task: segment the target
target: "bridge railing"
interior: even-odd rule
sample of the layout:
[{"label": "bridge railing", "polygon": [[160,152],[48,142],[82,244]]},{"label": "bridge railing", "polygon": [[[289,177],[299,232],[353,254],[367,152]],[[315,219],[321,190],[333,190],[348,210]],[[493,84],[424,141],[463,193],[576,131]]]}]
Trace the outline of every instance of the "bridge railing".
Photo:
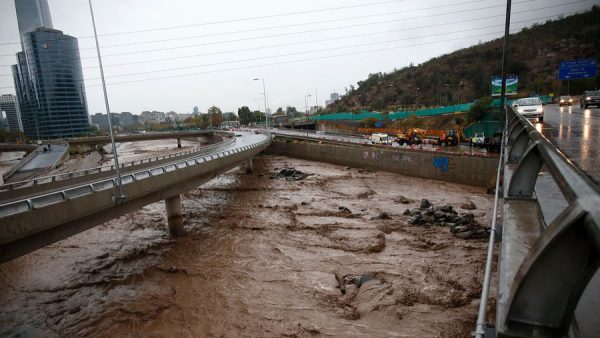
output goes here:
[{"label": "bridge railing", "polygon": [[[115,171],[115,165],[111,165],[107,166],[103,166],[65,173],[61,173],[53,175],[41,177],[0,185],[0,191],[10,191],[20,187],[35,186],[41,184],[70,179],[77,178],[100,173],[110,173]],[[229,146],[235,142],[235,138],[234,135],[230,135],[231,137],[221,142],[201,147],[160,156],[153,157],[127,162],[120,163],[120,168],[126,169],[142,165],[173,159],[205,153],[207,153]]]},{"label": "bridge railing", "polygon": [[[0,218],[2,218],[36,209],[68,200],[88,195],[100,191],[117,187],[117,183],[116,178],[112,177],[99,180],[95,180],[61,190],[35,196],[15,201],[0,205]],[[267,139],[245,146],[241,147],[209,154],[200,154],[191,157],[174,159],[166,163],[155,166],[134,171],[122,175],[122,183],[125,185],[143,180],[181,169],[196,165],[200,165],[207,162],[263,146],[269,143],[271,139]]]},{"label": "bridge railing", "polygon": [[[496,311],[496,335],[500,337],[527,336],[560,337],[567,336],[572,328],[575,311],[582,295],[600,265],[600,189],[525,118],[508,106],[507,111],[507,128],[505,134],[504,174],[501,243],[499,257],[497,306]],[[535,189],[537,179],[542,169],[550,173],[568,204],[553,221],[546,225]]]}]

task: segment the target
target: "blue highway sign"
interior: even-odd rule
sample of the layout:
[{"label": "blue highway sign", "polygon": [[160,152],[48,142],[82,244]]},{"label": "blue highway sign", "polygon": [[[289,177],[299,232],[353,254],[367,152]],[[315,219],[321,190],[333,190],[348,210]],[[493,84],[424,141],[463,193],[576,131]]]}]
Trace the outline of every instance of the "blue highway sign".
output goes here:
[{"label": "blue highway sign", "polygon": [[559,80],[570,80],[586,78],[591,78],[596,76],[597,68],[597,60],[593,58],[589,58],[585,59],[581,59],[562,61],[559,68]]}]

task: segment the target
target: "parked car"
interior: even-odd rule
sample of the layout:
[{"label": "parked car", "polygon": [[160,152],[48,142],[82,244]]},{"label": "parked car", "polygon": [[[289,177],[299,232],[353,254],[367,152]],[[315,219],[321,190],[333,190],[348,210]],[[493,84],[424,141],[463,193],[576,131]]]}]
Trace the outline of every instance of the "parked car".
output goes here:
[{"label": "parked car", "polygon": [[518,113],[527,118],[536,118],[540,121],[543,121],[544,110],[542,101],[537,97],[531,97],[519,99],[513,102],[512,106],[516,109]]},{"label": "parked car", "polygon": [[573,99],[568,95],[564,96],[560,96],[559,102],[559,106],[563,106],[565,105],[572,106],[573,102]]},{"label": "parked car", "polygon": [[594,105],[600,107],[600,90],[596,90],[594,91],[585,91],[582,96],[580,100],[580,107],[583,108],[587,108],[590,106]]}]

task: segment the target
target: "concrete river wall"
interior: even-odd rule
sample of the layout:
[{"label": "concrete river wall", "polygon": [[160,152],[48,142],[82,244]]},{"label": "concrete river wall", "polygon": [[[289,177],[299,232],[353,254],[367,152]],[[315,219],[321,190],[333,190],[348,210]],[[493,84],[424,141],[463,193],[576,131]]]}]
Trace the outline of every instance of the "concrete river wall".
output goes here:
[{"label": "concrete river wall", "polygon": [[321,161],[340,165],[385,171],[409,176],[447,181],[481,187],[490,188],[494,186],[498,161],[498,157],[477,157],[451,153],[397,148],[386,146],[375,146],[354,144],[310,142],[284,137],[275,137],[267,151],[268,154],[283,155],[317,161]]}]

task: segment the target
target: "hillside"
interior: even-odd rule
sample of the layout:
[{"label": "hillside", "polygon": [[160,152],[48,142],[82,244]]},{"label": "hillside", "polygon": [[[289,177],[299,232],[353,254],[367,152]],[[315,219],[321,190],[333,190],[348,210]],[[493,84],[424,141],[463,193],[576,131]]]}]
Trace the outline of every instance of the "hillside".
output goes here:
[{"label": "hillside", "polygon": [[[364,109],[382,111],[392,111],[403,107],[412,108],[419,106],[435,106],[456,103],[458,91],[462,103],[490,94],[490,77],[501,73],[502,46],[503,38],[499,39],[473,46],[434,58],[422,64],[405,68],[388,73],[371,74],[365,81],[358,81],[358,87],[350,86],[340,100],[326,107],[325,112],[359,111]],[[566,83],[557,80],[558,64],[564,60],[600,56],[600,7],[594,6],[590,11],[532,26],[510,36],[509,47],[508,72],[519,76],[519,93],[551,93],[562,94],[567,92]],[[600,87],[600,74],[593,79],[571,81],[570,88],[571,94],[578,94],[587,89]],[[462,83],[460,89],[455,85]]]}]

